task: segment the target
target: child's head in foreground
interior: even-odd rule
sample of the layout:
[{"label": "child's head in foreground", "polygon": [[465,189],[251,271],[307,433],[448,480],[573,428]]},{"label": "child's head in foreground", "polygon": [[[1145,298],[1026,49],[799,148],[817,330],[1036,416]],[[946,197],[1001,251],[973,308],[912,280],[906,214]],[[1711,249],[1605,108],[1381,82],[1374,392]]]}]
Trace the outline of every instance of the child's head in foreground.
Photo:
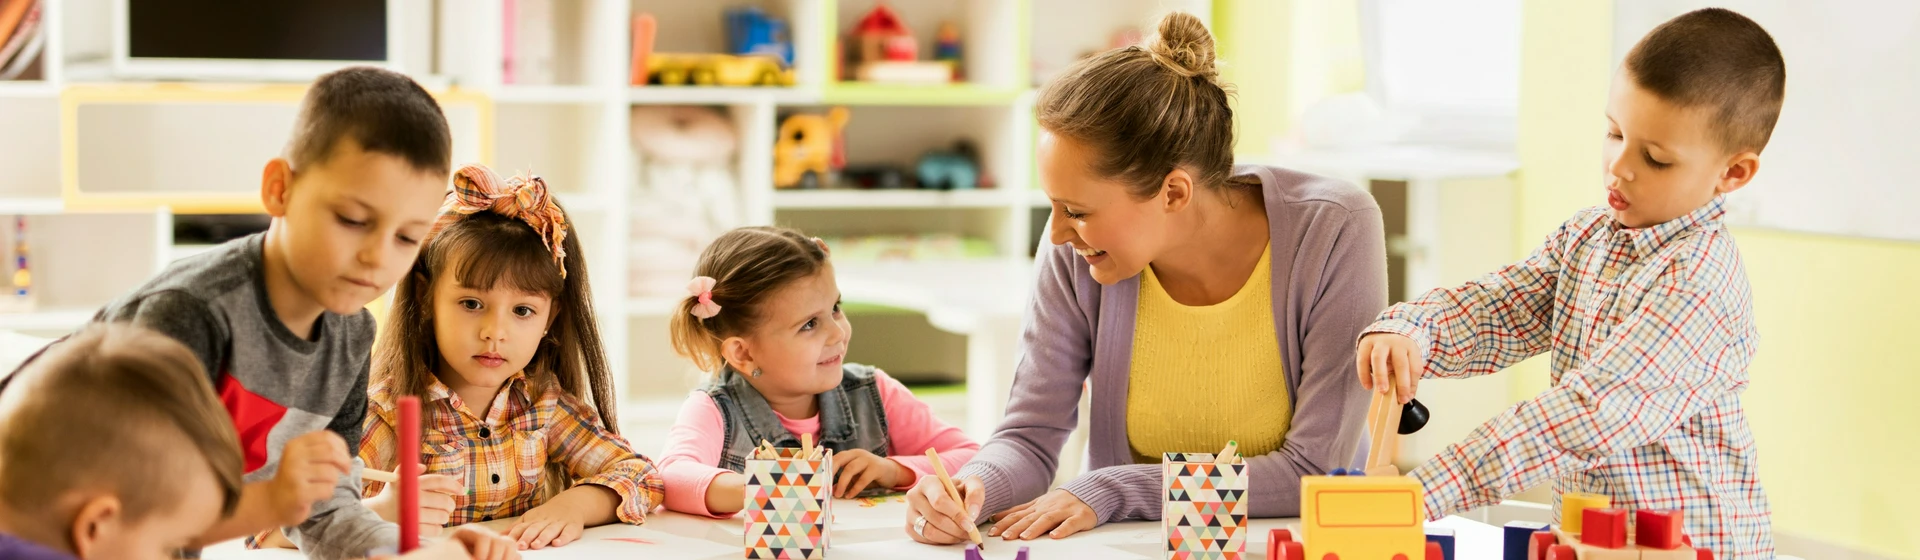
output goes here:
[{"label": "child's head in foreground", "polygon": [[842,367],[852,330],[840,307],[840,294],[825,244],[791,229],[775,227],[750,227],[731,230],[713,241],[703,252],[695,268],[696,280],[671,321],[674,349],[704,370],[716,373],[726,368],[747,376],[751,384],[762,394],[795,395],[820,394],[842,382]]},{"label": "child's head in foreground", "polygon": [[261,199],[277,230],[267,240],[285,258],[295,285],[311,302],[337,314],[353,314],[393,286],[412,264],[445,196],[451,163],[451,133],[439,105],[427,91],[405,75],[379,68],[353,67],[323,75],[313,83],[302,101],[292,136],[281,157],[268,162],[263,172]]},{"label": "child's head in foreground", "polygon": [[1633,229],[1665,223],[1702,207],[1714,197],[1744,187],[1758,171],[1759,156],[1769,139],[1783,103],[1785,71],[1781,52],[1768,33],[1752,20],[1725,9],[1707,8],[1684,14],[1657,27],[1631,49],[1613,82],[1606,109],[1607,137],[1603,158],[1603,178],[1614,220]]},{"label": "child's head in foreground", "polygon": [[243,461],[236,432],[197,358],[187,348],[160,334],[130,325],[94,325],[49,348],[43,356],[19,371],[0,395],[0,531],[81,558],[168,558],[233,511],[240,497]]}]

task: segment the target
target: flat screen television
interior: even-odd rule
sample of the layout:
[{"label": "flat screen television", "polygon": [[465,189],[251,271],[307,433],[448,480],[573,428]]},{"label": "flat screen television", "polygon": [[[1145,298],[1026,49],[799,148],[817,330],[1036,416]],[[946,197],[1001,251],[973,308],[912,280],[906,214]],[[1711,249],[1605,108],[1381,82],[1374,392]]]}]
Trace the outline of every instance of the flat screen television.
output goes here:
[{"label": "flat screen television", "polygon": [[397,59],[395,23],[399,0],[115,0],[112,68],[116,76],[135,78],[236,80],[245,81],[309,80],[328,71],[350,65],[392,66]]}]

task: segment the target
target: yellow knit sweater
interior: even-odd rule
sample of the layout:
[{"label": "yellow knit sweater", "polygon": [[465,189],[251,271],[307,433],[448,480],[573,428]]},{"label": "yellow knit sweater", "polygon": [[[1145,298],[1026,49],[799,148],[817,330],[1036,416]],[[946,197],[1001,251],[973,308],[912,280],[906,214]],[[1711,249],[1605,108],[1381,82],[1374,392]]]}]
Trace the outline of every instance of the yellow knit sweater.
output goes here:
[{"label": "yellow knit sweater", "polygon": [[1291,405],[1274,325],[1271,286],[1270,251],[1265,251],[1246,283],[1228,300],[1209,306],[1187,306],[1174,301],[1148,266],[1142,273],[1127,400],[1127,433],[1136,463],[1157,463],[1165,452],[1217,452],[1230,440],[1238,440],[1240,455],[1251,457],[1279,450],[1290,425]]}]

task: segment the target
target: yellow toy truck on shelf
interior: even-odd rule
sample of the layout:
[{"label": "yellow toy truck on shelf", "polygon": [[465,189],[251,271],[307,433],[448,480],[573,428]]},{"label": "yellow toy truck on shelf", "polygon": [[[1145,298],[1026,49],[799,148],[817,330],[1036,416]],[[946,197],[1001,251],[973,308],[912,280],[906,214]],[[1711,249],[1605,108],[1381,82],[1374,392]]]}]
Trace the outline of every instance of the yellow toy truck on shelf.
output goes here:
[{"label": "yellow toy truck on shelf", "polygon": [[735,55],[715,53],[663,53],[653,51],[657,23],[653,15],[643,13],[635,16],[633,23],[632,85],[643,86],[654,83],[667,86],[693,85],[704,86],[792,86],[795,82],[794,72],[779,57],[771,55]]},{"label": "yellow toy truck on shelf", "polygon": [[797,114],[787,117],[780,127],[776,141],[775,152],[774,180],[776,188],[818,188],[823,186],[832,172],[845,166],[845,157],[841,133],[850,117],[848,110],[842,107],[835,107],[826,114]]}]

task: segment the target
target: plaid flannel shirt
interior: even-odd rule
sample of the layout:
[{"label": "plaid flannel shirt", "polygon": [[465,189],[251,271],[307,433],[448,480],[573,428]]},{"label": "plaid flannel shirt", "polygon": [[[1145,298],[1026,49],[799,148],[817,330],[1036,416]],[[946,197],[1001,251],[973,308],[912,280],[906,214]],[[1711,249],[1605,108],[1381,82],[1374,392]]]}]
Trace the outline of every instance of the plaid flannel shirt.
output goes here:
[{"label": "plaid flannel shirt", "polygon": [[[422,458],[426,473],[463,473],[469,493],[458,497],[448,526],[518,516],[543,503],[547,495],[541,491],[548,462],[562,465],[576,484],[594,484],[612,489],[619,497],[618,520],[640,525],[647,514],[664,501],[664,481],[652,461],[634,451],[626,441],[600,424],[599,416],[590,406],[554,387],[543,390],[537,401],[532,396],[533,383],[518,373],[501,388],[483,422],[447,386],[435,379],[422,405]],[[359,454],[369,468],[395,469],[397,406],[391,376],[374,381]],[[368,498],[378,493],[384,485],[368,481],[363,492]]]},{"label": "plaid flannel shirt", "polygon": [[1724,559],[1773,558],[1769,504],[1758,478],[1755,442],[1739,402],[1757,342],[1749,285],[1734,242],[1722,223],[1723,199],[1718,197],[1694,212],[1654,227],[1630,229],[1617,224],[1602,207],[1583,211],[1564,224],[1527,259],[1460,286],[1431,290],[1415,301],[1394,305],[1365,331],[1405,334],[1426,352],[1426,377],[1460,378],[1493,373],[1529,357],[1551,351],[1551,389],[1504,411],[1409,474],[1426,485],[1426,511],[1434,518],[1488,504],[1553,478],[1557,521],[1560,494],[1579,490],[1611,496],[1614,507],[1625,509],[1683,509],[1692,540]]}]

